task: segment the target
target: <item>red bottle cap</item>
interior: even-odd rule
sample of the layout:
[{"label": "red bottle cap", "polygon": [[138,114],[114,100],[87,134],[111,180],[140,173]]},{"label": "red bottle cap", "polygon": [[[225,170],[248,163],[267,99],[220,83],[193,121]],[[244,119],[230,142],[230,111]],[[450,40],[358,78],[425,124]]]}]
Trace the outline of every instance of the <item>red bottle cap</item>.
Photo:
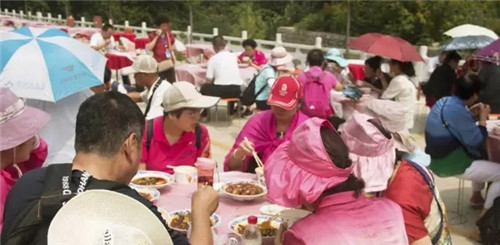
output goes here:
[{"label": "red bottle cap", "polygon": [[255,216],[249,216],[248,219],[248,223],[251,224],[257,224],[258,220],[259,219]]}]

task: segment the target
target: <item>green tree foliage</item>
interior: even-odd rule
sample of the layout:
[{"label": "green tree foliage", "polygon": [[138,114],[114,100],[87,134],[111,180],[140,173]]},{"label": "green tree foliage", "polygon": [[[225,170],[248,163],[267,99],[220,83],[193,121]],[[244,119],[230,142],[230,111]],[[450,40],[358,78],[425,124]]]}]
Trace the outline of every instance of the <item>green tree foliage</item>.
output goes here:
[{"label": "green tree foliage", "polygon": [[443,32],[457,25],[468,23],[482,25],[500,33],[500,2],[492,1],[465,0],[461,1],[427,1],[423,0],[407,1],[372,1],[350,0],[350,5],[345,1],[298,1],[294,0],[282,1],[209,1],[203,0],[181,1],[81,1],[61,0],[57,1],[41,0],[32,1],[2,1],[2,8],[30,11],[52,12],[53,16],[71,14],[77,19],[83,16],[89,21],[96,15],[101,15],[104,21],[110,18],[116,23],[123,24],[126,19],[132,25],[140,26],[144,20],[150,27],[155,26],[155,17],[162,13],[168,15],[175,29],[185,30],[190,23],[189,16],[190,8],[193,14],[193,32],[211,33],[213,27],[217,27],[220,34],[236,36],[240,36],[242,30],[247,30],[249,37],[260,39],[274,39],[277,28],[281,26],[293,26],[300,29],[346,34],[348,10],[351,14],[351,36],[357,36],[369,32],[379,32],[399,36],[415,44],[426,44],[442,41],[448,37],[443,36]]}]

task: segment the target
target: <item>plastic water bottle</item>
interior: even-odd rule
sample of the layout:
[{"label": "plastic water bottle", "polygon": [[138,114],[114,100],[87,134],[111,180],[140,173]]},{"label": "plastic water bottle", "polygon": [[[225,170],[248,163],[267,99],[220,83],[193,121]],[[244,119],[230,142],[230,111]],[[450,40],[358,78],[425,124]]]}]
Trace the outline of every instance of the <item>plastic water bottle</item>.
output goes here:
[{"label": "plastic water bottle", "polygon": [[255,216],[249,216],[248,219],[248,224],[243,233],[242,237],[242,241],[243,245],[261,245],[262,243],[262,237],[259,229],[257,224],[258,218]]}]

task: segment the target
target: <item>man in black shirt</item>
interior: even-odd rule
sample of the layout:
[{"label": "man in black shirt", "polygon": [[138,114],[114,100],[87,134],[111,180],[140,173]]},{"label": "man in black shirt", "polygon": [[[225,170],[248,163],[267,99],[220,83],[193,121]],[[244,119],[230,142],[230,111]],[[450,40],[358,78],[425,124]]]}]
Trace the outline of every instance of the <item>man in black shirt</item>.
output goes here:
[{"label": "man in black shirt", "polygon": [[[70,198],[76,194],[89,189],[106,189],[118,192],[136,199],[147,207],[165,224],[156,207],[149,201],[128,186],[133,176],[137,173],[141,152],[141,141],[144,130],[144,119],[142,113],[135,103],[125,95],[115,92],[104,92],[91,97],[81,104],[77,117],[75,144],[76,154],[72,164],[66,164],[54,165],[29,172],[22,177],[10,191],[5,205],[4,222],[1,239],[3,244],[19,230],[20,222],[27,213],[27,209],[37,204],[40,208],[39,212],[42,217],[42,224],[38,225],[34,237],[23,238],[23,244],[46,244],[48,227],[57,210],[64,204],[60,201],[51,206],[41,201],[47,192],[56,193],[61,196],[61,200]],[[218,207],[218,194],[210,187],[203,187],[194,193],[192,199],[192,233],[189,241],[181,235],[165,226],[169,232],[174,244],[211,244],[212,236],[209,217]]]}]

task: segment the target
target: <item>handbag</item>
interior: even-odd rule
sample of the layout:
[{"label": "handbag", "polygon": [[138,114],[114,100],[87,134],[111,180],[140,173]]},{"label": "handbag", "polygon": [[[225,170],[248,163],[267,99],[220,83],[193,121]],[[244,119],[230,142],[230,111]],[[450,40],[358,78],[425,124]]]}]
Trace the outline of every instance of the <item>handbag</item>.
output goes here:
[{"label": "handbag", "polygon": [[158,72],[162,72],[173,68],[174,67],[174,63],[173,63],[172,59],[167,59],[165,60],[164,60],[160,62],[158,62]]}]

